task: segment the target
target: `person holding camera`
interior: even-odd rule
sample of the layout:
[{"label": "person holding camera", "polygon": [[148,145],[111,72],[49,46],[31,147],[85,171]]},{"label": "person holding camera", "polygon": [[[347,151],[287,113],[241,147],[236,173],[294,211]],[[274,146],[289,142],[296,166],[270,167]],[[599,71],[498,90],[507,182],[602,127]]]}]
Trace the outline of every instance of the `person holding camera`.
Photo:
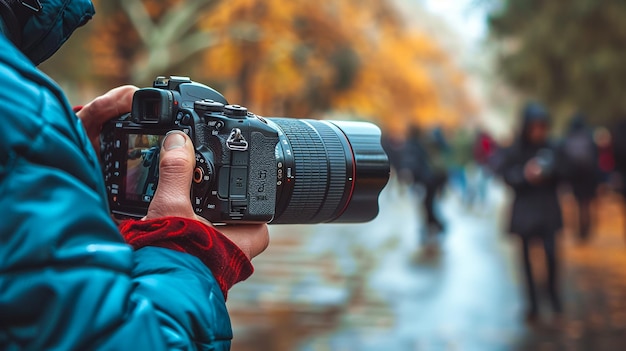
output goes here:
[{"label": "person holding camera", "polygon": [[190,190],[195,162],[194,146],[188,136],[178,131],[168,133],[162,142],[159,158],[159,183],[145,219],[123,222],[119,228],[110,216],[102,172],[98,163],[99,135],[103,123],[131,110],[132,97],[137,88],[130,86],[116,88],[97,98],[74,113],[60,88],[34,66],[52,55],[76,28],[89,20],[95,11],[88,0],[48,1],[0,0],[0,74],[6,86],[0,93],[0,206],[0,350],[85,350],[90,349],[145,350],[192,349],[229,350],[232,332],[225,302],[228,289],[237,282],[247,278],[254,270],[249,260],[267,248],[269,238],[266,224],[216,227],[194,213],[190,199]]},{"label": "person holding camera", "polygon": [[558,149],[549,142],[549,114],[541,104],[530,103],[525,106],[522,115],[522,126],[518,137],[510,147],[504,149],[498,171],[514,192],[512,215],[510,223],[510,232],[520,237],[524,272],[526,280],[528,311],[526,315],[527,321],[532,323],[538,319],[539,305],[535,288],[535,281],[532,269],[530,249],[535,242],[543,243],[548,283],[548,292],[553,312],[558,315],[562,310],[558,287],[558,263],[556,234],[562,227],[562,215],[557,193],[557,186],[563,177],[561,159]]}]

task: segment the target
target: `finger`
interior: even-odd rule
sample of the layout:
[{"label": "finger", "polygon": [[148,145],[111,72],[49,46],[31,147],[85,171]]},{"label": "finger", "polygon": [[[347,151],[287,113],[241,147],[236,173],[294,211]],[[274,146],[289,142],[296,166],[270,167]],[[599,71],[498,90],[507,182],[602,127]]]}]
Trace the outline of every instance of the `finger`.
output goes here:
[{"label": "finger", "polygon": [[232,225],[216,226],[217,229],[237,245],[250,260],[261,253],[269,246],[269,233],[267,224],[243,224],[241,225]]},{"label": "finger", "polygon": [[165,136],[160,150],[159,181],[154,197],[149,207],[146,219],[157,218],[167,216],[177,216],[189,218],[195,218],[195,214],[192,207],[190,199],[190,191],[193,172],[195,165],[195,156],[193,144],[189,137],[185,134],[179,131],[171,131]]},{"label": "finger", "polygon": [[81,120],[85,128],[90,139],[99,135],[103,123],[111,119],[122,115],[131,111],[132,104],[132,100],[134,93],[138,88],[131,85],[127,85],[112,89],[103,95],[96,98],[84,106],[81,110],[76,113]]}]

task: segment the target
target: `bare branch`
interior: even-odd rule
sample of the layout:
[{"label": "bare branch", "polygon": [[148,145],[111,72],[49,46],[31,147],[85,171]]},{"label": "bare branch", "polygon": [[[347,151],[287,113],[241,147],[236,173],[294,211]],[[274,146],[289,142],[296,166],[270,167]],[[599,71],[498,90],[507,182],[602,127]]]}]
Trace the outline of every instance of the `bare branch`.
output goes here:
[{"label": "bare branch", "polygon": [[188,36],[180,43],[179,48],[180,52],[184,52],[184,55],[179,55],[173,60],[172,64],[176,64],[183,61],[189,57],[195,54],[218,44],[218,37],[214,35],[210,32],[196,32]]},{"label": "bare branch", "polygon": [[[195,54],[213,46],[217,44],[217,37],[209,32],[197,32],[187,36],[180,43],[174,44],[164,47],[154,47],[149,51],[147,60],[136,61],[132,70],[133,74],[132,79],[134,83],[141,83],[159,74],[164,74],[165,70],[185,60]],[[176,52],[176,55],[172,56],[171,52]]]},{"label": "bare branch", "polygon": [[144,44],[149,47],[152,41],[151,39],[157,32],[154,24],[141,0],[120,0],[120,4],[128,16]]},{"label": "bare branch", "polygon": [[161,33],[163,40],[170,43],[181,38],[195,25],[202,19],[197,15],[202,13],[217,3],[217,1],[195,0],[181,3],[165,15],[160,23],[163,24]]}]

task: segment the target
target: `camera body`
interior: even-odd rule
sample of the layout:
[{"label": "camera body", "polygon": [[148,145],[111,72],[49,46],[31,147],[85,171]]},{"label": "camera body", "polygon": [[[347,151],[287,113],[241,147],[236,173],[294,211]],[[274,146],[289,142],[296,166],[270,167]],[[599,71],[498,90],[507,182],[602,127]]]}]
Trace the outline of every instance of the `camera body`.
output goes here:
[{"label": "camera body", "polygon": [[133,98],[132,109],[130,113],[106,123],[101,134],[101,158],[111,211],[115,216],[136,218],[146,215],[148,205],[154,194],[158,180],[159,149],[166,134],[172,130],[179,130],[189,135],[194,144],[196,161],[190,195],[193,208],[197,214],[215,223],[242,222],[270,222],[275,214],[277,185],[280,181],[275,147],[279,141],[278,131],[267,120],[248,112],[246,108],[238,105],[230,105],[220,93],[204,85],[192,81],[185,77],[157,77],[152,88],[138,89]]}]

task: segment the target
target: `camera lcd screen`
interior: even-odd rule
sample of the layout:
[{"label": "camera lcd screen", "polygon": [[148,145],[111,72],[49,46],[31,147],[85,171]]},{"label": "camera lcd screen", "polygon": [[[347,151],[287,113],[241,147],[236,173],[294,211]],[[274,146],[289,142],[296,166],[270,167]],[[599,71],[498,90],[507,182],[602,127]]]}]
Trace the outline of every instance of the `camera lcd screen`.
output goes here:
[{"label": "camera lcd screen", "polygon": [[125,194],[126,200],[144,202],[150,202],[155,193],[158,179],[160,146],[165,135],[137,134],[128,134],[128,142],[126,168]]}]

